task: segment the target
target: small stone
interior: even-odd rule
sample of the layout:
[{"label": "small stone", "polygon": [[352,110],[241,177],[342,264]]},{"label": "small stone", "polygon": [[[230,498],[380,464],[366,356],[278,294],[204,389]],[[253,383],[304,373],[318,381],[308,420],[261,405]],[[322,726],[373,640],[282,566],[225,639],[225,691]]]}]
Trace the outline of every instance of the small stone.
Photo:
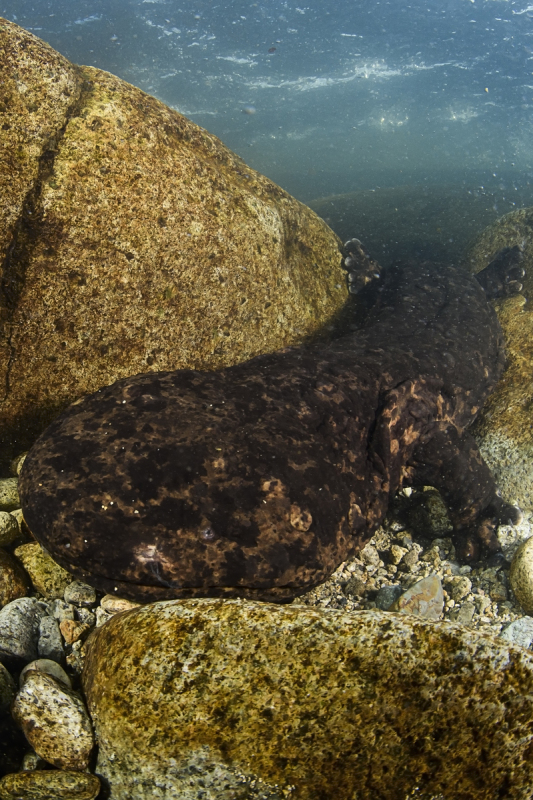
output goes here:
[{"label": "small stone", "polygon": [[401,595],[403,591],[401,585],[386,585],[379,589],[375,598],[376,607],[384,611],[388,610],[391,606]]},{"label": "small stone", "polygon": [[39,630],[38,652],[41,659],[50,659],[56,662],[61,662],[64,657],[64,653],[63,642],[57,620],[50,616],[46,616],[41,619]]},{"label": "small stone", "polygon": [[20,688],[22,688],[27,679],[34,672],[38,672],[50,675],[67,688],[72,688],[71,680],[67,674],[59,664],[49,659],[41,658],[26,665],[20,673],[19,684]]},{"label": "small stone", "polygon": [[450,620],[458,622],[465,625],[469,625],[472,621],[475,611],[475,607],[473,603],[469,602],[465,602],[460,606],[454,609],[450,615]]},{"label": "small stone", "polygon": [[344,587],[344,590],[347,595],[352,595],[358,597],[362,597],[365,593],[368,588],[368,584],[363,580],[359,577],[354,576],[349,579]]},{"label": "small stone", "polygon": [[6,511],[0,511],[0,547],[4,547],[10,545],[20,534],[19,526],[16,518],[10,513]]},{"label": "small stone", "polygon": [[28,576],[20,564],[4,550],[0,550],[0,608],[18,598],[25,597],[28,593],[30,586],[30,581]]},{"label": "small stone", "polygon": [[0,479],[0,510],[9,511],[20,508],[20,501],[18,493],[18,478],[7,478],[5,479]]},{"label": "small stone", "polygon": [[484,595],[477,595],[474,601],[476,609],[480,615],[483,615],[488,607],[492,604],[490,598]]},{"label": "small stone", "polygon": [[35,770],[8,774],[0,779],[0,800],[94,800],[100,792],[100,780],[94,775],[82,772],[51,770]]},{"label": "small stone", "polygon": [[112,618],[113,615],[104,610],[100,605],[96,610],[95,614],[96,618],[96,627],[100,627],[105,624],[108,620]]},{"label": "small stone", "polygon": [[533,537],[530,537],[518,547],[512,561],[509,576],[511,586],[517,601],[527,614],[533,614]]},{"label": "small stone", "polygon": [[19,476],[22,466],[27,455],[27,451],[15,457],[11,462],[10,467],[10,472],[12,476]]},{"label": "small stone", "polygon": [[393,544],[390,550],[390,560],[392,564],[397,565],[399,564],[404,556],[408,552],[407,548],[400,547],[399,545]]},{"label": "small stone", "polygon": [[0,660],[29,662],[38,658],[38,644],[40,620],[46,615],[46,606],[34,598],[22,597],[11,602],[0,610]]},{"label": "small stone", "polygon": [[3,713],[8,710],[16,694],[16,685],[11,675],[4,665],[0,663],[0,713]]},{"label": "small stone", "polygon": [[66,661],[68,665],[77,675],[81,675],[84,667],[86,654],[85,649],[84,642],[79,640],[73,643],[71,653],[67,656]]},{"label": "small stone", "polygon": [[507,641],[508,641],[526,648],[530,648],[533,642],[533,618],[526,616],[513,621],[502,630],[499,636]]},{"label": "small stone", "polygon": [[80,606],[91,606],[96,604],[96,590],[89,585],[79,581],[73,581],[65,588],[64,597],[65,602]]},{"label": "small stone", "polygon": [[22,509],[18,508],[20,509],[15,509],[10,512],[4,512],[9,514],[16,520],[19,530],[19,534],[28,533],[30,532],[26,525],[24,520],[23,515]]},{"label": "small stone", "polygon": [[76,609],[76,615],[79,622],[84,623],[90,626],[90,627],[94,627],[96,623],[96,614],[89,609],[81,607],[81,608]]},{"label": "small stone", "polygon": [[468,595],[472,588],[472,583],[470,579],[462,575],[460,575],[453,578],[450,583],[452,597],[455,601],[459,601]]},{"label": "small stone", "polygon": [[67,644],[72,644],[80,639],[84,634],[90,630],[90,625],[87,624],[66,619],[61,622],[59,626],[62,636]]},{"label": "small stone", "polygon": [[50,606],[50,612],[52,617],[60,622],[66,619],[75,620],[74,606],[64,602],[61,598],[56,598],[51,601]]},{"label": "small stone", "polygon": [[72,581],[72,576],[51,558],[38,543],[29,543],[16,548],[15,555],[19,558],[29,575],[36,590],[48,598],[62,598],[66,588]]},{"label": "small stone", "polygon": [[489,593],[490,597],[493,602],[500,603],[506,601],[508,595],[506,587],[499,581],[495,581],[489,585]]},{"label": "small stone", "polygon": [[371,544],[367,544],[360,552],[360,557],[363,562],[368,565],[377,567],[379,565],[380,557],[378,552],[376,548]]},{"label": "small stone", "polygon": [[[21,767],[21,771],[30,771],[46,769],[47,763],[41,757],[37,755],[33,749],[32,749],[24,755]],[[0,793],[0,797],[2,796]],[[0,785],[1,788],[1,782]]]},{"label": "small stone", "polygon": [[26,737],[36,753],[49,763],[61,769],[83,770],[87,768],[94,741],[91,724],[83,702],[77,694],[68,689],[51,676],[40,672],[32,672],[27,678],[22,688],[14,701],[12,713],[15,720],[21,727]]},{"label": "small stone", "polygon": [[431,620],[437,620],[441,618],[443,610],[444,602],[443,590],[441,582],[437,575],[433,574],[418,581],[399,597],[388,610],[395,611],[405,614],[413,614]]},{"label": "small stone", "polygon": [[107,612],[111,614],[114,614],[140,607],[140,604],[129,600],[111,595],[105,595],[100,602],[101,607]]},{"label": "small stone", "polygon": [[407,552],[403,558],[402,563],[406,564],[406,565],[411,568],[417,563],[419,559],[419,555],[417,549],[413,548]]}]

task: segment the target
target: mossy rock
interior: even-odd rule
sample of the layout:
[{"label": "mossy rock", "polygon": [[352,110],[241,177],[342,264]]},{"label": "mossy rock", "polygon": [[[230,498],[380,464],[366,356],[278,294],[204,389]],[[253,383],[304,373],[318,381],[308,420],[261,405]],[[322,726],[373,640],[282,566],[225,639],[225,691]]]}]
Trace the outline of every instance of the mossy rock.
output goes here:
[{"label": "mossy rock", "polygon": [[0,295],[0,381],[6,388],[0,419],[0,432],[6,458],[12,442],[19,452],[69,402],[125,376],[150,371],[184,368],[217,369],[307,339],[334,319],[348,296],[337,236],[312,211],[249,167],[212,135],[142,91],[99,69],[74,66],[43,42],[7,20],[0,20],[0,107],[6,151],[0,162],[0,246],[3,268]]},{"label": "mossy rock", "polygon": [[488,463],[505,498],[529,513],[533,513],[533,207],[518,210],[505,215],[484,231],[468,252],[465,262],[468,268],[476,273],[489,263],[493,256],[502,248],[520,245],[523,249],[522,265],[526,270],[522,293],[494,302],[504,333],[508,363],[506,370],[495,391],[485,405],[476,423],[474,431],[484,458]]}]

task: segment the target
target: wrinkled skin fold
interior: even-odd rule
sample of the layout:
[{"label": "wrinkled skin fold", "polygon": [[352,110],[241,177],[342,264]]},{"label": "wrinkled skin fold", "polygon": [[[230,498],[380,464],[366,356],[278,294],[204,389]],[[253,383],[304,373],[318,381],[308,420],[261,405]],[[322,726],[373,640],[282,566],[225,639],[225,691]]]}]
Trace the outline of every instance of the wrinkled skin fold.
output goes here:
[{"label": "wrinkled skin fold", "polygon": [[338,565],[364,545],[386,513],[391,498],[401,486],[433,485],[442,493],[455,528],[454,540],[463,558],[476,559],[480,547],[490,551],[499,548],[495,533],[499,523],[517,520],[519,511],[501,501],[490,473],[467,430],[503,371],[504,353],[500,325],[482,286],[493,296],[517,291],[521,274],[518,248],[499,254],[477,279],[454,267],[438,270],[427,264],[396,265],[385,271],[369,258],[356,239],[346,244],[350,286],[365,321],[331,342],[291,348],[212,373],[185,370],[145,374],[121,380],[72,405],[40,436],[27,457],[19,480],[24,517],[35,536],[63,567],[100,589],[142,601],[191,596],[238,596],[287,602],[328,578]]}]

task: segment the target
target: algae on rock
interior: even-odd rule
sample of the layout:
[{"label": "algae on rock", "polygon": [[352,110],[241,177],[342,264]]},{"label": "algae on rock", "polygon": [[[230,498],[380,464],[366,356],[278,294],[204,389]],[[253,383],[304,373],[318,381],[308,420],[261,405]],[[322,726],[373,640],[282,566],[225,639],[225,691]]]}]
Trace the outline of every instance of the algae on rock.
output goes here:
[{"label": "algae on rock", "polygon": [[214,136],[144,92],[99,69],[72,65],[40,40],[5,19],[0,22],[0,73],[3,83],[2,125],[8,125],[8,153],[0,163],[0,214],[4,257],[0,287],[0,380],[5,388],[0,419],[0,436],[6,450],[16,439],[19,452],[69,402],[129,374],[181,368],[216,369],[307,339],[334,319],[348,296],[337,236],[309,209],[235,156]]},{"label": "algae on rock", "polygon": [[283,607],[237,600],[162,601],[114,617],[89,637],[83,685],[99,743],[97,771],[111,786],[111,800],[170,798],[193,800],[200,790],[207,800],[281,800],[288,797],[298,800],[376,800],[395,800],[409,796],[487,800],[504,794],[508,800],[522,800],[529,794],[533,778],[533,765],[529,755],[533,742],[533,656],[525,650],[453,623],[433,623],[411,616],[372,611],[349,614],[295,605]]},{"label": "algae on rock", "polygon": [[468,253],[465,262],[469,269],[476,273],[486,266],[498,251],[519,244],[523,249],[522,264],[526,271],[522,293],[495,301],[495,306],[504,334],[508,364],[505,373],[479,415],[473,431],[482,452],[506,500],[517,503],[526,512],[533,513],[533,257],[533,208],[526,208],[506,214],[482,233]]}]

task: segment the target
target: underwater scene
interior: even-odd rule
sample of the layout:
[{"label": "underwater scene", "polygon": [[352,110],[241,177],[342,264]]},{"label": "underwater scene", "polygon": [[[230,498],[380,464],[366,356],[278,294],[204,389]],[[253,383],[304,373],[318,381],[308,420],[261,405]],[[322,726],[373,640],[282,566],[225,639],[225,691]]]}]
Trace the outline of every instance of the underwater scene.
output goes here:
[{"label": "underwater scene", "polygon": [[0,800],[529,800],[533,795],[533,7],[527,0],[244,2],[156,0],[2,0],[0,12]]}]

